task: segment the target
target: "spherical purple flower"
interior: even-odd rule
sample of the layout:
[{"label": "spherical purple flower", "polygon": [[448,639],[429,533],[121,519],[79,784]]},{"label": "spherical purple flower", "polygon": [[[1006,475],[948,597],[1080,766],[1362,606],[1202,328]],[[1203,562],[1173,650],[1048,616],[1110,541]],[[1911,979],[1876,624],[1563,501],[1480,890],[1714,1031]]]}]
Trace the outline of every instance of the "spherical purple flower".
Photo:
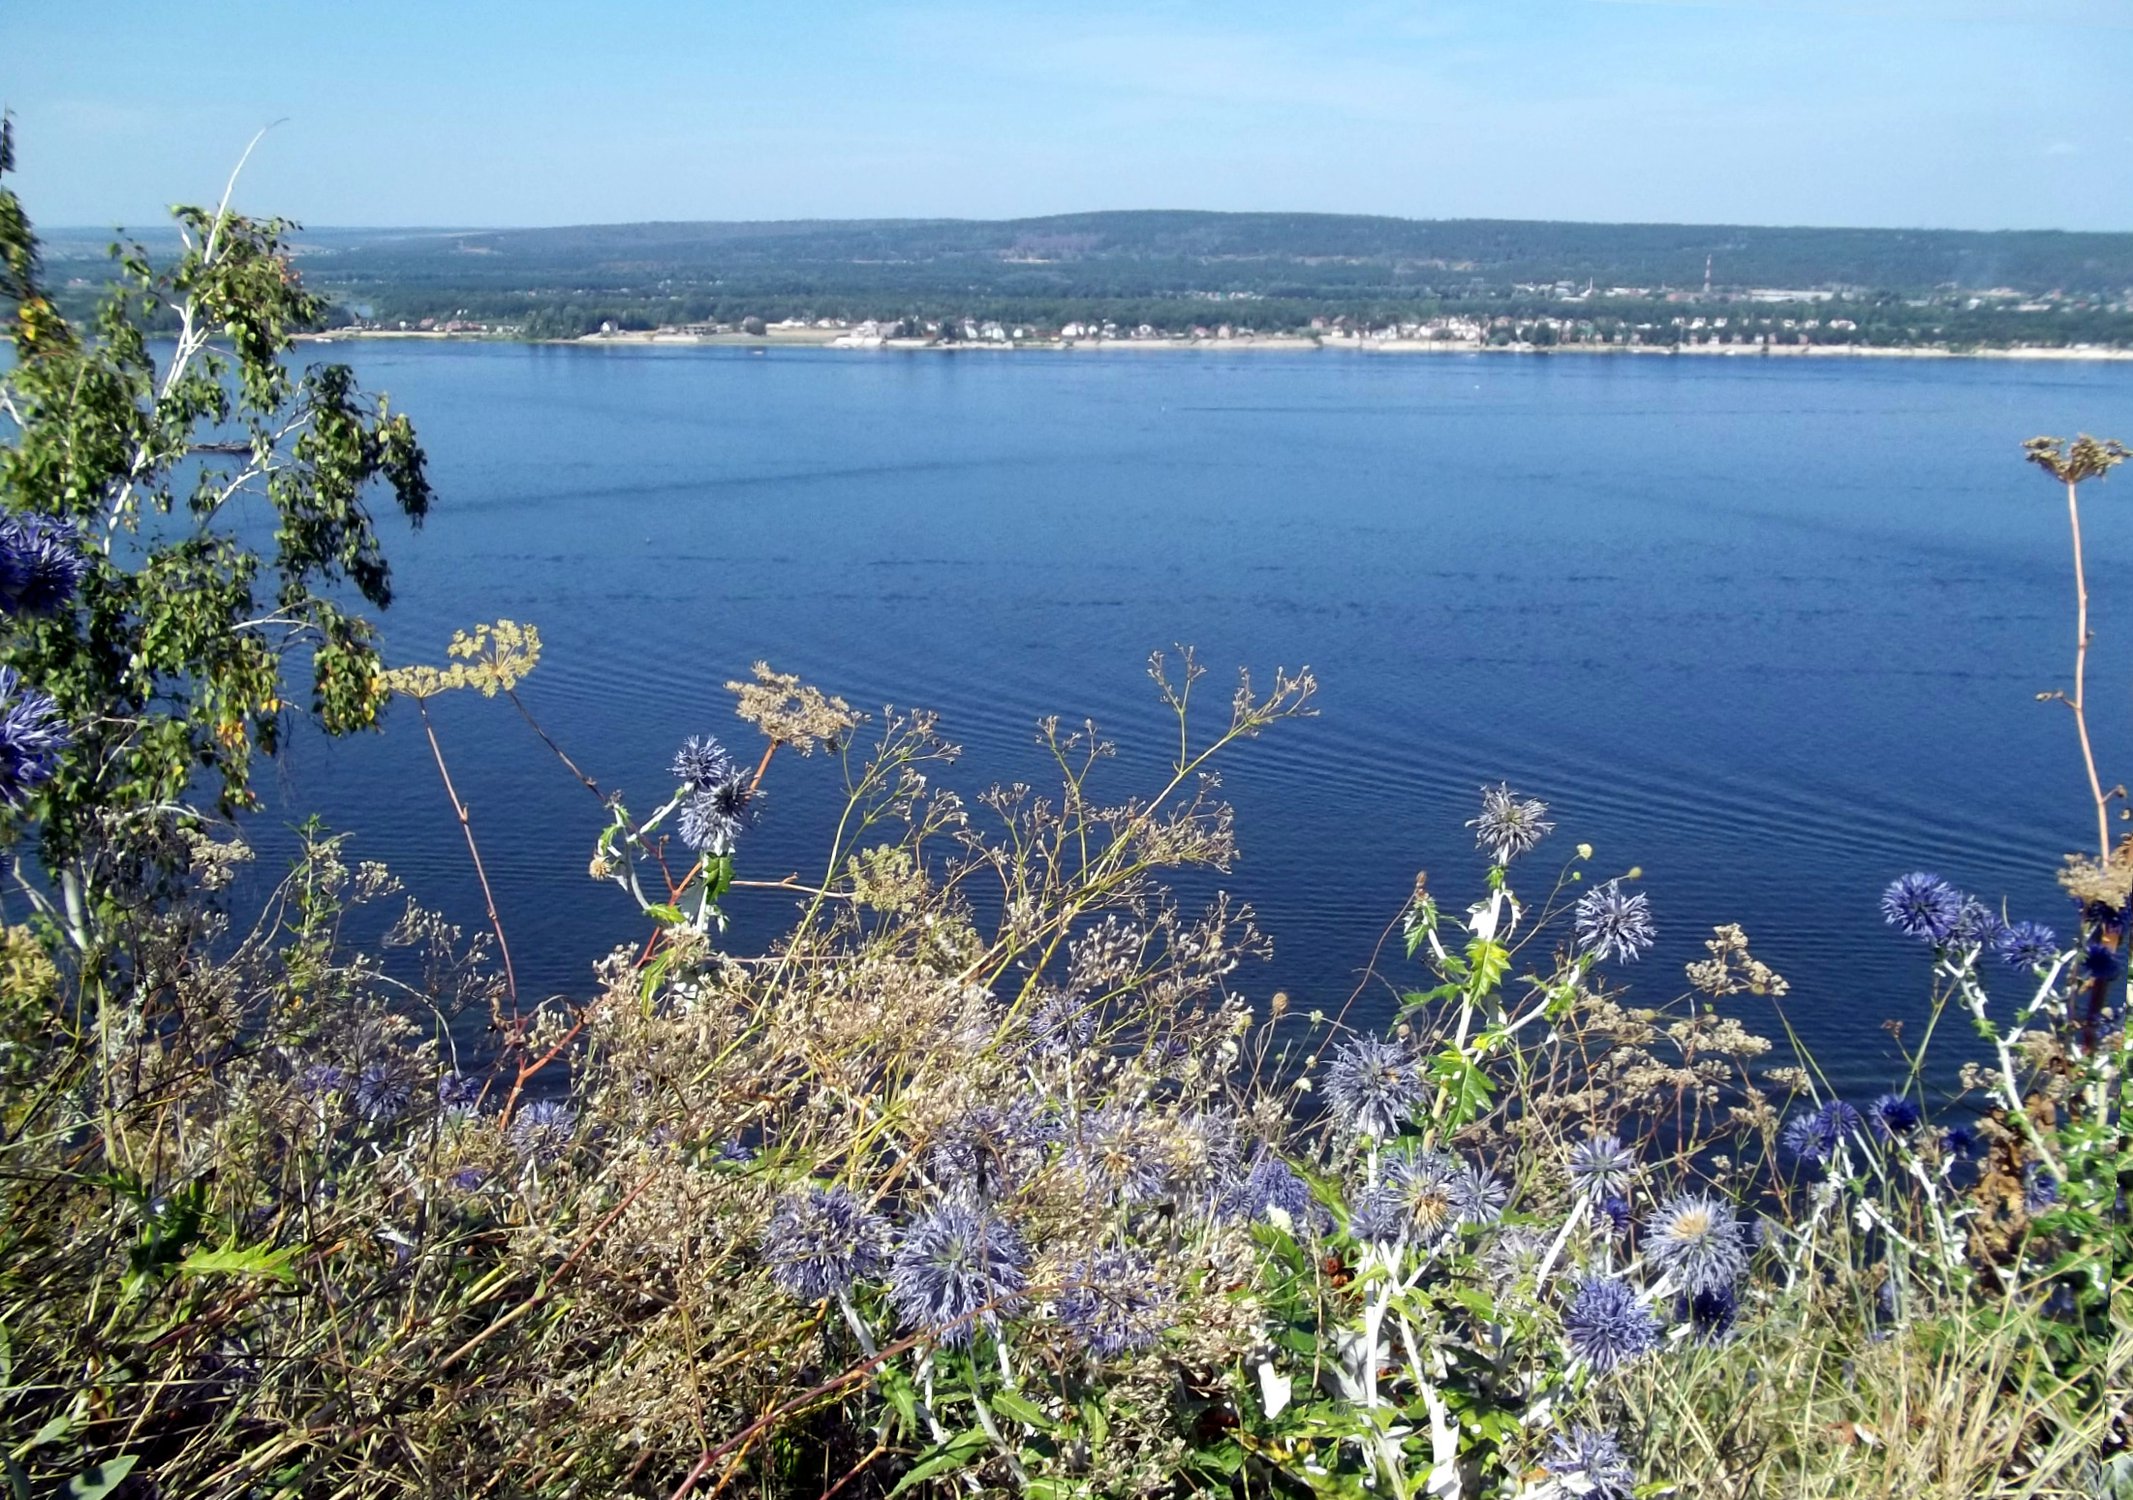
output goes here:
[{"label": "spherical purple flower", "polygon": [[436,1090],[439,1104],[446,1110],[460,1112],[471,1110],[480,1100],[483,1090],[483,1082],[481,1078],[456,1071],[448,1071],[439,1076]]},{"label": "spherical purple flower", "polygon": [[1738,1317],[1738,1291],[1730,1284],[1678,1297],[1675,1304],[1675,1320],[1688,1322],[1691,1337],[1698,1343],[1709,1345],[1723,1344],[1731,1337]]},{"label": "spherical purple flower", "polygon": [[2033,1215],[2044,1213],[2059,1203],[2061,1195],[2061,1186],[2057,1179],[2033,1162],[2023,1167],[2024,1197],[2026,1211]]},{"label": "spherical purple flower", "polygon": [[50,614],[71,600],[89,566],[74,526],[56,518],[38,515],[0,515],[0,614]]},{"label": "spherical purple flower", "polygon": [[692,789],[702,791],[729,780],[736,774],[734,763],[715,737],[690,736],[683,744],[672,765],[672,774]]},{"label": "spherical purple flower", "polygon": [[1132,1206],[1161,1198],[1168,1178],[1169,1162],[1153,1123],[1126,1107],[1110,1104],[1083,1117],[1070,1147],[1070,1156],[1092,1193],[1103,1202],[1119,1206]]},{"label": "spherical purple flower", "polygon": [[1056,1306],[1060,1322],[1079,1345],[1098,1360],[1107,1360],[1151,1346],[1169,1325],[1175,1299],[1147,1261],[1137,1254],[1105,1249],[1069,1267]]},{"label": "spherical purple flower", "polygon": [[1617,1237],[1626,1233],[1632,1221],[1631,1211],[1627,1200],[1620,1196],[1609,1196],[1599,1203],[1599,1210],[1606,1220],[1605,1227]]},{"label": "spherical purple flower", "polygon": [[748,775],[737,773],[694,791],[681,803],[676,828],[683,842],[694,850],[719,855],[731,853],[740,834],[753,824],[757,800]]},{"label": "spherical purple flower", "polygon": [[2033,970],[2049,966],[2056,960],[2059,952],[2057,935],[2050,927],[2031,921],[2021,921],[2009,925],[2000,932],[1994,944],[1996,955],[2009,967],[2018,970]]},{"label": "spherical purple flower", "polygon": [[1327,1225],[1331,1220],[1308,1186],[1282,1158],[1261,1147],[1241,1177],[1222,1196],[1217,1206],[1218,1217],[1234,1222],[1253,1222],[1267,1216],[1283,1219],[1298,1233]]},{"label": "spherical purple flower", "polygon": [[561,1101],[537,1100],[523,1107],[512,1120],[506,1133],[513,1147],[522,1158],[541,1164],[556,1162],[567,1152],[576,1134],[578,1119],[576,1110]]},{"label": "spherical purple flower", "polygon": [[1709,1193],[1682,1192],[1669,1199],[1646,1223],[1645,1249],[1652,1262],[1674,1276],[1677,1285],[1690,1294],[1713,1292],[1734,1285],[1745,1271],[1748,1257],[1740,1222],[1731,1203]]},{"label": "spherical purple flower", "polygon": [[1563,1317],[1564,1336],[1573,1354],[1602,1374],[1651,1352],[1659,1344],[1660,1326],[1652,1312],[1640,1302],[1627,1282],[1606,1275],[1579,1278],[1572,1300]]},{"label": "spherical purple flower", "polygon": [[14,669],[0,666],[0,804],[20,808],[29,792],[55,775],[59,756],[71,743],[71,734],[59,716],[54,700],[45,692],[27,687]]},{"label": "spherical purple flower", "polygon": [[1097,1028],[1097,1006],[1065,993],[1049,993],[1042,996],[1028,1015],[1025,1024],[1032,1051],[1042,1055],[1061,1057],[1075,1057],[1090,1045]]},{"label": "spherical purple flower", "polygon": [[488,1171],[478,1166],[469,1166],[459,1170],[448,1180],[455,1190],[463,1194],[470,1194],[480,1189],[488,1179]]},{"label": "spherical purple flower", "polygon": [[1455,1215],[1461,1223],[1473,1225],[1491,1224],[1500,1219],[1509,1195],[1508,1186],[1491,1170],[1478,1164],[1462,1164],[1454,1173],[1448,1186]]},{"label": "spherical purple flower", "polygon": [[1495,864],[1506,865],[1518,856],[1530,851],[1555,826],[1545,818],[1548,806],[1540,800],[1518,798],[1505,783],[1481,789],[1482,809],[1478,817],[1466,825],[1476,829],[1476,847],[1489,853]]},{"label": "spherical purple flower", "polygon": [[786,1193],[777,1200],[762,1237],[762,1249],[777,1284],[789,1295],[806,1304],[847,1293],[856,1281],[878,1277],[889,1258],[890,1226],[843,1186]]},{"label": "spherical purple flower", "polygon": [[1967,1158],[1975,1151],[1975,1139],[1971,1131],[1963,1127],[1952,1127],[1943,1132],[1941,1139],[1942,1150],[1949,1156],[1957,1158]]},{"label": "spherical purple flower", "polygon": [[1425,1093],[1421,1070],[1415,1056],[1404,1044],[1375,1037],[1360,1037],[1338,1047],[1325,1075],[1324,1092],[1338,1122],[1352,1133],[1383,1139],[1395,1136],[1421,1106]]},{"label": "spherical purple flower", "polygon": [[1952,940],[1959,945],[1976,947],[1982,950],[1992,948],[2006,929],[2006,924],[1998,913],[1977,898],[1965,896],[1962,900],[1952,934]]},{"label": "spherical purple flower", "polygon": [[1637,1165],[1634,1153],[1614,1134],[1590,1136],[1570,1148],[1567,1171],[1573,1187],[1590,1202],[1602,1202],[1611,1197],[1625,1197],[1634,1183]]},{"label": "spherical purple flower", "polygon": [[926,1157],[929,1173],[944,1191],[980,1204],[992,1202],[1017,1190],[1043,1161],[1042,1136],[1034,1127],[1033,1110],[1026,1099],[1006,1110],[990,1105],[976,1105],[938,1134],[931,1144]]},{"label": "spherical purple flower", "polygon": [[1940,877],[1924,872],[1913,872],[1897,879],[1888,886],[1881,899],[1881,908],[1886,921],[1908,936],[1940,944],[1952,938],[1963,909],[1963,897],[1954,887]]},{"label": "spherical purple flower", "polygon": [[1348,1219],[1348,1233],[1363,1244],[1390,1246],[1402,1240],[1409,1230],[1402,1196],[1388,1183],[1382,1181],[1374,1186],[1363,1188],[1354,1195]]},{"label": "spherical purple flower", "polygon": [[1622,962],[1633,962],[1656,942],[1647,895],[1623,890],[1620,879],[1613,879],[1587,892],[1576,904],[1574,916],[1579,948],[1602,961],[1612,958]]},{"label": "spherical purple flower", "polygon": [[1861,1116],[1853,1106],[1841,1100],[1833,1100],[1823,1105],[1799,1112],[1787,1123],[1780,1142],[1788,1153],[1809,1167],[1822,1167],[1832,1162],[1842,1141],[1849,1136],[1856,1136],[1863,1127]]},{"label": "spherical purple flower", "polygon": [[1904,1096],[1896,1094],[1884,1094],[1876,1099],[1869,1108],[1869,1115],[1876,1133],[1886,1139],[1908,1138],[1922,1123],[1922,1113],[1916,1103]]},{"label": "spherical purple flower", "polygon": [[296,1081],[297,1091],[305,1098],[315,1100],[339,1094],[349,1086],[349,1077],[345,1070],[330,1064],[317,1064],[306,1068]]},{"label": "spherical purple flower", "polygon": [[2082,975],[2085,979],[2107,983],[2114,982],[2126,972],[2125,959],[2119,950],[2104,942],[2092,941],[2087,946],[2080,965]]},{"label": "spherical purple flower", "polygon": [[353,1093],[356,1110],[372,1123],[383,1123],[397,1118],[406,1112],[413,1100],[413,1084],[398,1059],[386,1058],[372,1061],[359,1070]]},{"label": "spherical purple flower", "polygon": [[971,1341],[975,1318],[995,1324],[1000,1313],[1012,1315],[1024,1303],[1029,1255],[1014,1227],[998,1215],[952,1200],[939,1205],[908,1228],[896,1250],[890,1270],[890,1300],[906,1328],[932,1330],[946,1347],[963,1347]]},{"label": "spherical purple flower", "polygon": [[729,1137],[721,1140],[713,1146],[711,1154],[713,1162],[721,1165],[742,1166],[753,1164],[757,1152],[736,1138]]},{"label": "spherical purple flower", "polygon": [[1635,1471],[1613,1434],[1576,1424],[1568,1433],[1554,1433],[1542,1465],[1562,1495],[1590,1500],[1631,1500],[1635,1484]]},{"label": "spherical purple flower", "polygon": [[1462,1190],[1459,1182],[1460,1164],[1449,1156],[1427,1149],[1410,1151],[1395,1150],[1387,1153],[1382,1164],[1383,1180],[1388,1190],[1395,1195],[1404,1223],[1405,1236],[1414,1243],[1429,1243],[1462,1218]]}]

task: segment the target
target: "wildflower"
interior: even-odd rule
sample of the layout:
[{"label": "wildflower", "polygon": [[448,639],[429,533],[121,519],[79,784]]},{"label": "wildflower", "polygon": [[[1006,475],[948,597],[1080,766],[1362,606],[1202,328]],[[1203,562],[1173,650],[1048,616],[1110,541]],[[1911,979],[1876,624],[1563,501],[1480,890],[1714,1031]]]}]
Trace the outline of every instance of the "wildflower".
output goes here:
[{"label": "wildflower", "polygon": [[1030,1013],[1025,1024],[1033,1052],[1061,1057],[1077,1056],[1094,1038],[1097,1021],[1095,1007],[1063,992],[1043,996]]},{"label": "wildflower", "polygon": [[1552,1245],[1552,1236],[1531,1225],[1514,1225],[1495,1229],[1481,1253],[1480,1260],[1484,1272],[1500,1287],[1516,1283],[1529,1274],[1536,1274]]},{"label": "wildflower", "polygon": [[522,1158],[544,1164],[559,1160],[567,1151],[576,1133],[578,1118],[575,1109],[560,1101],[540,1100],[528,1104],[510,1123],[507,1134],[512,1145]]},{"label": "wildflower", "polygon": [[2058,956],[2058,939],[2053,929],[2032,921],[2021,921],[2002,928],[1995,941],[1993,950],[2006,965],[2017,970],[2033,970],[2050,965]]},{"label": "wildflower", "polygon": [[1417,1060],[1403,1044],[1365,1036],[1340,1046],[1328,1068],[1323,1088],[1339,1122],[1353,1133],[1379,1138],[1395,1136],[1423,1102],[1424,1088]]},{"label": "wildflower", "polygon": [[1190,1113],[1180,1118],[1179,1129],[1171,1142],[1170,1171],[1173,1188],[1207,1187],[1234,1177],[1241,1153],[1236,1117],[1225,1106]]},{"label": "wildflower", "polygon": [[1059,1321],[1082,1348],[1101,1361],[1149,1347],[1167,1327],[1175,1301],[1145,1258],[1126,1252],[1105,1249],[1072,1266],[1066,1271],[1066,1287],[1056,1302]]},{"label": "wildflower", "polygon": [[1912,872],[1892,882],[1881,897],[1881,908],[1886,921],[1908,936],[1940,944],[1951,939],[1962,914],[1964,899],[1954,887],[1940,877],[1924,872]]},{"label": "wildflower", "polygon": [[972,1320],[979,1315],[989,1322],[1020,1307],[1027,1284],[1028,1253],[1019,1235],[1004,1218],[956,1201],[942,1203],[910,1227],[896,1249],[890,1269],[890,1300],[907,1328],[932,1330],[949,1347],[967,1346],[972,1337]]},{"label": "wildflower", "polygon": [[1647,1222],[1646,1250],[1654,1263],[1675,1276],[1679,1285],[1692,1295],[1731,1286],[1746,1269],[1747,1255],[1740,1224],[1731,1204],[1711,1194],[1685,1193],[1674,1195]]},{"label": "wildflower", "polygon": [[1544,818],[1548,807],[1540,800],[1520,800],[1505,783],[1482,788],[1482,811],[1466,825],[1475,828],[1477,848],[1487,851],[1496,864],[1507,865],[1515,858],[1531,850],[1555,826]]},{"label": "wildflower", "polygon": [[1832,1162],[1844,1137],[1859,1134],[1863,1123],[1858,1111],[1842,1100],[1833,1100],[1824,1105],[1797,1113],[1785,1128],[1780,1142],[1787,1152],[1810,1167],[1820,1167]]},{"label": "wildflower", "polygon": [[480,1189],[488,1179],[488,1172],[481,1167],[471,1166],[463,1168],[454,1174],[449,1180],[454,1189],[464,1194],[470,1194]]},{"label": "wildflower", "polygon": [[27,792],[51,778],[56,773],[59,755],[71,742],[71,735],[60,718],[54,700],[44,692],[24,685],[17,671],[0,666],[0,804],[20,808]]},{"label": "wildflower", "polygon": [[1089,1114],[1082,1122],[1071,1155],[1089,1185],[1106,1201],[1123,1207],[1151,1201],[1162,1196],[1167,1176],[1167,1163],[1150,1121],[1122,1106],[1110,1105]]},{"label": "wildflower", "polygon": [[1283,1159],[1262,1147],[1238,1182],[1225,1193],[1217,1206],[1217,1216],[1231,1221],[1253,1222],[1265,1216],[1301,1232],[1310,1227],[1323,1227],[1330,1219],[1307,1185]]},{"label": "wildflower", "polygon": [[353,1093],[354,1102],[358,1112],[374,1123],[383,1123],[403,1115],[412,1103],[413,1088],[404,1071],[394,1059],[381,1059],[365,1065],[358,1074]]},{"label": "wildflower", "polygon": [[2024,1202],[2026,1211],[2033,1215],[2044,1213],[2057,1204],[2061,1196],[2060,1182],[2032,1161],[2023,1168]]},{"label": "wildflower", "polygon": [[89,562],[80,549],[79,535],[71,525],[55,518],[36,515],[0,515],[0,614],[50,614],[69,602],[87,571]]},{"label": "wildflower", "polygon": [[2119,951],[2105,942],[2093,941],[2088,944],[2080,966],[2084,978],[2107,983],[2115,981],[2126,972],[2125,960]]},{"label": "wildflower", "polygon": [[297,1090],[304,1098],[316,1100],[340,1093],[348,1087],[349,1079],[344,1069],[328,1064],[319,1064],[307,1068],[297,1079]]},{"label": "wildflower", "polygon": [[975,1106],[940,1135],[927,1155],[929,1170],[944,1190],[980,1204],[996,1200],[1016,1190],[1042,1158],[1026,1101],[1006,1112],[992,1105]]},{"label": "wildflower", "polygon": [[724,1165],[749,1165],[755,1160],[756,1152],[737,1139],[729,1137],[717,1142],[712,1151],[712,1158],[716,1163]]},{"label": "wildflower", "polygon": [[888,1221],[867,1209],[848,1189],[838,1186],[827,1189],[815,1188],[784,1194],[776,1202],[761,1239],[763,1253],[780,1288],[800,1302],[811,1303],[847,1293],[856,1281],[877,1277],[888,1262],[890,1235]]},{"label": "wildflower", "polygon": [[1724,1343],[1731,1337],[1738,1315],[1738,1293],[1735,1286],[1728,1284],[1676,1298],[1675,1319],[1690,1324],[1690,1335],[1698,1343],[1712,1345]]},{"label": "wildflower", "polygon": [[1624,892],[1619,879],[1613,879],[1587,892],[1576,904],[1574,916],[1578,942],[1584,950],[1603,962],[1610,958],[1631,963],[1652,946],[1656,938],[1646,894]]},{"label": "wildflower", "polygon": [[1587,1500],[1631,1500],[1635,1481],[1634,1469],[1613,1434],[1579,1424],[1566,1433],[1554,1433],[1542,1467],[1554,1481],[1556,1489],[1565,1496],[1583,1497]]},{"label": "wildflower", "polygon": [[1401,1195],[1388,1183],[1381,1182],[1356,1194],[1350,1212],[1347,1232],[1359,1242],[1389,1248],[1404,1239],[1408,1225]]},{"label": "wildflower", "polygon": [[1941,1139],[1942,1150],[1951,1157],[1966,1158],[1972,1154],[1975,1148],[1975,1138],[1968,1129],[1961,1127],[1952,1127],[1943,1132]]},{"label": "wildflower", "polygon": [[1440,1153],[1425,1150],[1395,1151],[1385,1155],[1382,1178],[1383,1204],[1374,1205],[1377,1212],[1392,1214],[1393,1239],[1401,1236],[1418,1243],[1432,1240],[1462,1217],[1458,1162]]},{"label": "wildflower", "polygon": [[1619,1236],[1626,1233],[1631,1223],[1631,1213],[1627,1200],[1620,1196],[1611,1196],[1602,1200],[1599,1206],[1600,1213],[1604,1215],[1612,1234]]},{"label": "wildflower", "polygon": [[693,791],[681,804],[676,827],[683,842],[696,851],[720,856],[731,852],[740,833],[753,823],[756,798],[748,776],[736,772],[725,779]]},{"label": "wildflower", "polygon": [[715,737],[690,736],[683,744],[672,763],[672,773],[691,790],[704,791],[733,778],[737,769],[731,759]]},{"label": "wildflower", "polygon": [[2007,926],[1998,914],[1978,899],[1965,896],[1961,903],[1951,937],[1957,944],[1975,947],[1981,950],[1993,947]]},{"label": "wildflower", "polygon": [[482,1079],[455,1071],[447,1071],[439,1077],[436,1090],[439,1104],[447,1110],[457,1112],[471,1110],[477,1103],[483,1091]]},{"label": "wildflower", "polygon": [[1508,1196],[1508,1187],[1493,1171],[1475,1164],[1464,1164],[1450,1177],[1449,1188],[1451,1205],[1461,1223],[1479,1225],[1494,1223],[1501,1215]]},{"label": "wildflower", "polygon": [[1591,1136],[1571,1147],[1567,1171],[1573,1187],[1588,1200],[1596,1202],[1625,1197],[1633,1184],[1637,1165],[1635,1156],[1615,1134]]},{"label": "wildflower", "polygon": [[1887,1139],[1907,1138],[1917,1129],[1923,1118],[1917,1105],[1906,1097],[1895,1094],[1884,1094],[1873,1102],[1868,1112],[1876,1133]]},{"label": "wildflower", "polygon": [[1658,1346],[1660,1330],[1656,1317],[1640,1302],[1627,1282],[1613,1277],[1593,1276],[1580,1278],[1563,1322],[1565,1336],[1573,1355],[1603,1373],[1650,1352]]}]

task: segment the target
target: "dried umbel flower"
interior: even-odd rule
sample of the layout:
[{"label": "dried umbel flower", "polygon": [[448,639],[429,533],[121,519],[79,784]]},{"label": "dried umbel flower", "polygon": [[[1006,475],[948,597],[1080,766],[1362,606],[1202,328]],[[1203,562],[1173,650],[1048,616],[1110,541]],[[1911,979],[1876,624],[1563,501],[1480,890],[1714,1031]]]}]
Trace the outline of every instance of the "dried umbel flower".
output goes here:
[{"label": "dried umbel flower", "polygon": [[1705,942],[1711,958],[1687,964],[1686,972],[1691,984],[1703,993],[1719,997],[1745,992],[1776,997],[1788,993],[1789,983],[1773,969],[1751,955],[1745,931],[1737,923],[1714,926],[1714,937]]},{"label": "dried umbel flower", "polygon": [[1365,1036],[1341,1045],[1327,1069],[1323,1087],[1329,1104],[1342,1127],[1351,1133],[1382,1139],[1395,1136],[1421,1106],[1425,1093],[1419,1062],[1404,1044]]},{"label": "dried umbel flower", "polygon": [[1020,1235],[1003,1217],[959,1202],[945,1202],[912,1224],[896,1248],[890,1271],[890,1300],[907,1329],[932,1331],[946,1347],[963,1347],[971,1341],[976,1318],[995,1323],[1000,1314],[1012,1315],[1023,1304],[1029,1257]]},{"label": "dried umbel flower", "polygon": [[1591,1500],[1631,1500],[1635,1484],[1635,1471],[1613,1434],[1576,1424],[1568,1433],[1554,1433],[1542,1465],[1561,1494]]},{"label": "dried umbel flower", "polygon": [[791,746],[807,757],[819,741],[834,749],[857,725],[861,717],[840,698],[827,696],[794,675],[774,673],[766,662],[757,661],[753,666],[754,682],[727,682],[726,688],[737,695],[736,715],[756,726],[773,743]]},{"label": "dried umbel flower", "polygon": [[2126,447],[2115,440],[2094,438],[2081,433],[2070,443],[2055,436],[2038,436],[2024,442],[2025,457],[2064,484],[2075,485],[2103,476],[2129,456]]},{"label": "dried umbel flower", "polygon": [[1599,1372],[1607,1372],[1653,1351],[1660,1341],[1660,1325],[1651,1311],[1641,1303],[1627,1281],[1607,1276],[1581,1277],[1563,1319],[1564,1336],[1574,1356]]},{"label": "dried umbel flower", "polygon": [[79,535],[73,526],[57,518],[39,515],[0,514],[0,614],[49,615],[69,603],[87,571],[88,561],[81,549]]},{"label": "dried umbel flower", "polygon": [[886,1220],[873,1213],[848,1190],[840,1186],[784,1194],[776,1202],[760,1243],[777,1285],[804,1304],[847,1294],[856,1282],[878,1277],[889,1260],[890,1230]]},{"label": "dried umbel flower", "polygon": [[1964,898],[1953,886],[1939,877],[1926,872],[1914,872],[1898,878],[1887,887],[1881,899],[1881,909],[1888,923],[1907,935],[1937,944],[1952,940],[1963,911]]},{"label": "dried umbel flower", "polygon": [[2008,966],[2019,971],[2032,971],[2047,967],[2057,959],[2059,951],[2057,935],[2050,927],[2031,921],[2022,921],[2008,925],[1999,932],[1993,944],[1995,954]]},{"label": "dried umbel flower", "polygon": [[1056,1306],[1059,1320],[1078,1345],[1098,1360],[1110,1360],[1152,1345],[1169,1325],[1175,1300],[1150,1263],[1136,1253],[1105,1249],[1069,1267]]},{"label": "dried umbel flower", "polygon": [[1477,818],[1468,822],[1467,826],[1476,828],[1476,847],[1488,853],[1496,864],[1505,865],[1535,847],[1555,826],[1546,819],[1547,806],[1542,800],[1518,798],[1506,784],[1482,788],[1482,810]]},{"label": "dried umbel flower", "polygon": [[1646,1223],[1645,1249],[1652,1262],[1673,1276],[1677,1285],[1690,1295],[1732,1288],[1746,1270],[1748,1256],[1742,1226],[1730,1203],[1709,1193],[1683,1192],[1667,1200]]},{"label": "dried umbel flower", "polygon": [[0,666],[0,804],[20,808],[27,794],[56,774],[59,756],[72,740],[51,696],[26,685],[14,669]]},{"label": "dried umbel flower", "polygon": [[1635,1155],[1615,1134],[1590,1136],[1571,1147],[1567,1169],[1573,1187],[1589,1201],[1598,1204],[1610,1198],[1626,1198],[1634,1182],[1637,1166]]},{"label": "dried umbel flower", "polygon": [[522,1159],[541,1164],[552,1163],[562,1158],[575,1138],[578,1122],[577,1111],[567,1104],[557,1100],[539,1100],[526,1105],[512,1120],[507,1131],[508,1140]]},{"label": "dried umbel flower", "polygon": [[1579,946],[1584,951],[1603,961],[1633,962],[1656,942],[1647,895],[1625,891],[1617,878],[1588,891],[1576,904],[1574,916]]}]

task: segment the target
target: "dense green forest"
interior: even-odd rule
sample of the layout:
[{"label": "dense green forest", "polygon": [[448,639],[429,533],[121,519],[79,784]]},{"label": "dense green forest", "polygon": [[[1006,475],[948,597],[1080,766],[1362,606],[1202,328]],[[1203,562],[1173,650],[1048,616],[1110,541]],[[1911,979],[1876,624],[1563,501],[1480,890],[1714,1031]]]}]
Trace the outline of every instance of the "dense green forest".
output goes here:
[{"label": "dense green forest", "polygon": [[[1697,332],[1680,303],[1749,303],[1749,335],[1821,342],[1980,344],[2133,343],[2133,234],[1598,224],[1492,220],[1427,221],[1319,214],[1227,214],[1167,211],[1098,213],[1003,221],[919,220],[668,223],[505,230],[320,230],[302,239],[305,274],[352,319],[393,325],[454,320],[536,337],[761,319],[908,320],[914,333],[947,320],[994,320],[1050,332],[1075,321],[1177,333],[1227,323],[1270,332],[1337,323],[1369,329],[1439,318],[1486,319],[1500,342],[1676,342]],[[1754,302],[1756,290],[1835,293],[1829,301]],[[63,236],[51,253],[85,256],[98,237]],[[86,258],[70,258],[86,285],[97,278]]]}]

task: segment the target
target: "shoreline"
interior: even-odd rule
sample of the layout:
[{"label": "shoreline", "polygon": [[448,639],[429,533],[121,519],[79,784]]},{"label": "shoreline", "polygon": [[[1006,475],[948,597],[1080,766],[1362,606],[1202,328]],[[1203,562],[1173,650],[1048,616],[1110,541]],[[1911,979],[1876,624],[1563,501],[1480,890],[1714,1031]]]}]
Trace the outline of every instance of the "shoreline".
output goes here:
[{"label": "shoreline", "polygon": [[943,344],[923,339],[856,338],[844,330],[810,329],[764,335],[633,332],[585,335],[572,339],[526,339],[484,332],[445,332],[430,330],[339,330],[295,335],[299,343],[400,340],[511,343],[565,347],[702,347],[854,350],[903,353],[1011,353],[1032,351],[1092,353],[1327,352],[1366,355],[1545,355],[1549,356],[1819,359],[1960,359],[2100,363],[2133,361],[2133,348],[2089,346],[1953,349],[1944,346],[1814,345],[1636,345],[1570,344],[1539,346],[1527,344],[1486,345],[1460,341],[1340,339],[1298,335],[1261,335],[1223,339],[1057,339]]}]

